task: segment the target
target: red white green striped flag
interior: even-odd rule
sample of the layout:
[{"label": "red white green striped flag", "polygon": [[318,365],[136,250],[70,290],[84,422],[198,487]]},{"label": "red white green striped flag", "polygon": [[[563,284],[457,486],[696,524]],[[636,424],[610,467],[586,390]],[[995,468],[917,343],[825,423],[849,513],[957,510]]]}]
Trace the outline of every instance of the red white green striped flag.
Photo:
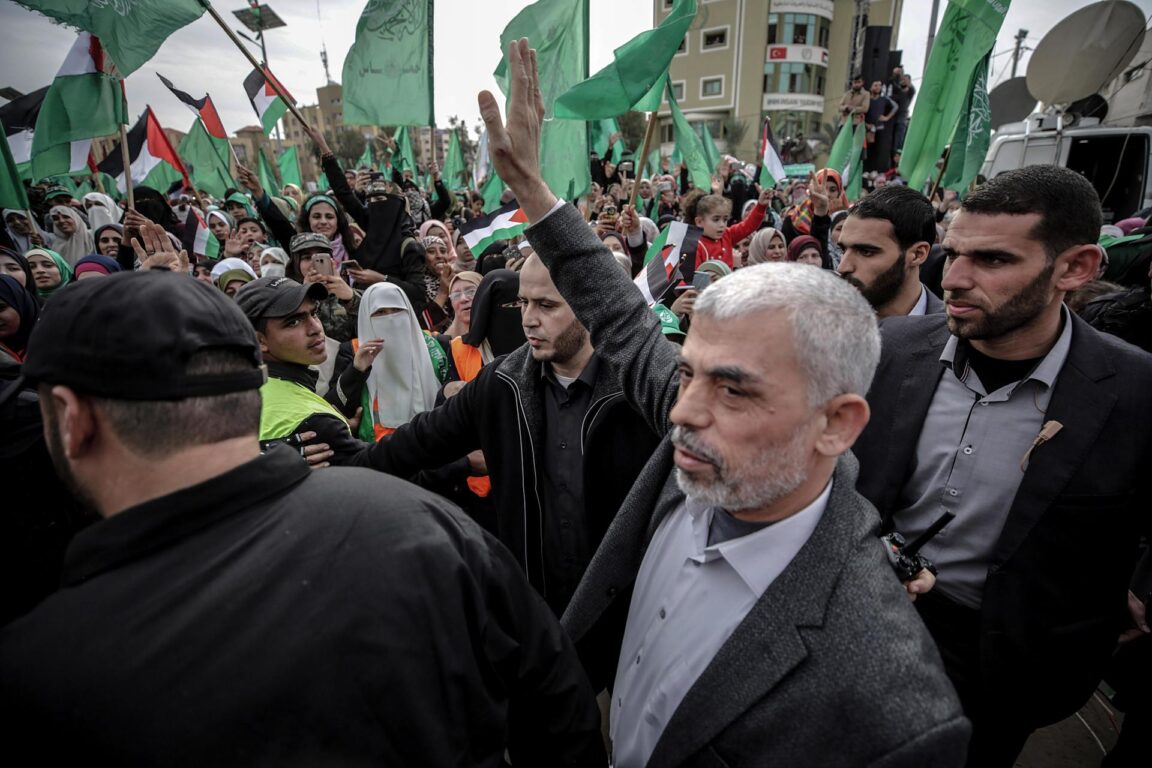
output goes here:
[{"label": "red white green striped flag", "polygon": [[764,122],[761,149],[761,167],[758,182],[762,189],[775,186],[779,182],[784,181],[787,175],[782,162],[775,148],[770,123],[770,118],[766,118]]},{"label": "red white green striped flag", "polygon": [[689,266],[688,270],[680,269],[682,275],[689,280],[694,270],[697,246],[702,232],[701,228],[681,222],[674,221],[661,232],[648,248],[645,257],[645,268],[636,277],[634,281],[650,307],[659,302],[664,295],[677,281],[676,273],[682,262]]},{"label": "red white green striped flag", "polygon": [[[145,112],[128,133],[130,168],[133,184],[147,186],[164,191],[177,180],[182,180],[186,186],[190,185],[188,173],[176,151],[172,146],[151,109],[147,107]],[[117,186],[122,191],[126,190],[122,149],[118,145],[99,165],[97,169],[117,179]]]},{"label": "red white green striped flag", "polygon": [[288,111],[288,104],[278,96],[271,83],[275,82],[279,85],[282,92],[291,97],[287,90],[282,87],[269,70],[265,66],[263,70],[255,69],[244,79],[244,87],[252,105],[257,114],[266,135],[271,134],[277,123]]},{"label": "red white green striped flag", "polygon": [[32,173],[35,178],[43,178],[76,170],[70,161],[76,153],[70,145],[75,142],[117,133],[120,125],[127,123],[125,101],[121,81],[111,61],[105,55],[99,39],[87,32],[81,32],[44,97],[36,122],[31,153]]},{"label": "red white green striped flag", "polygon": [[219,241],[210,231],[204,218],[195,207],[190,207],[185,224],[183,245],[188,252],[196,256],[215,260],[219,258],[221,249]]},{"label": "red white green striped flag", "polygon": [[495,241],[507,239],[522,234],[528,226],[528,219],[517,202],[513,200],[494,211],[460,226],[461,235],[471,251],[478,256]]}]

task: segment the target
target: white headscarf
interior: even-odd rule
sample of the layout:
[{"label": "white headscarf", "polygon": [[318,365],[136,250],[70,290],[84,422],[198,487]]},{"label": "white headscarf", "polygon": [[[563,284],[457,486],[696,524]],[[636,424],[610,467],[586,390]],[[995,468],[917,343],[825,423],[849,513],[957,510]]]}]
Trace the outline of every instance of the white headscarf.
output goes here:
[{"label": "white headscarf", "polygon": [[[15,215],[28,221],[28,212],[17,209],[3,209],[4,225],[18,252],[23,253],[35,246],[28,235],[19,235],[8,223],[9,217]],[[45,231],[33,218],[30,223],[33,231],[38,232],[44,243],[44,247],[52,248],[54,241],[52,235]]]},{"label": "white headscarf", "polygon": [[255,279],[259,277],[248,263],[242,259],[234,257],[230,257],[221,260],[214,265],[211,271],[211,277],[214,283],[224,272],[237,269],[244,270]]},{"label": "white headscarf", "polygon": [[[361,299],[358,318],[358,335],[361,340],[384,339],[384,348],[373,362],[367,382],[371,412],[363,417],[372,419],[373,424],[394,429],[410,421],[416,414],[432,409],[440,386],[434,372],[423,333],[408,298],[398,286],[385,282],[375,284],[366,289]],[[371,314],[381,308],[400,309],[404,311],[376,317]]]},{"label": "white headscarf", "polygon": [[87,214],[90,225],[93,231],[106,224],[119,224],[123,216],[123,212],[111,197],[103,193],[97,192],[91,192],[83,196],[83,202],[93,202],[97,204],[89,208]]},{"label": "white headscarf", "polygon": [[75,232],[70,236],[65,236],[54,222],[53,224],[54,244],[53,249],[63,257],[71,267],[75,267],[76,263],[82,258],[96,252],[91,232],[79,213],[70,207],[66,206],[53,206],[50,210],[50,215],[59,213],[67,216],[74,222]]},{"label": "white headscarf", "polygon": [[[290,260],[288,255],[282,248],[276,247],[267,247],[261,250],[260,263],[260,277],[281,277],[286,275],[286,268]],[[266,255],[272,255],[278,263],[264,264],[263,260]]]}]

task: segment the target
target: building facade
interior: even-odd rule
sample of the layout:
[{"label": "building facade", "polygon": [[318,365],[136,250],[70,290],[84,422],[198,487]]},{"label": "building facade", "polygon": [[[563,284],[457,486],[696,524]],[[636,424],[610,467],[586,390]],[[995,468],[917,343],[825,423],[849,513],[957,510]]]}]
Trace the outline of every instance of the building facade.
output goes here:
[{"label": "building facade", "polygon": [[[890,30],[889,48],[896,48],[903,0],[699,0],[697,16],[670,68],[673,91],[687,119],[702,132],[706,126],[720,150],[749,161],[756,159],[764,117],[770,117],[777,141],[803,133],[806,139],[823,133],[825,125],[837,123],[839,103],[853,73],[867,66],[868,45],[874,42],[868,27]],[[674,149],[670,115],[666,105],[660,111],[662,152],[667,156]],[[672,9],[673,0],[654,0],[654,23],[660,23]]]}]

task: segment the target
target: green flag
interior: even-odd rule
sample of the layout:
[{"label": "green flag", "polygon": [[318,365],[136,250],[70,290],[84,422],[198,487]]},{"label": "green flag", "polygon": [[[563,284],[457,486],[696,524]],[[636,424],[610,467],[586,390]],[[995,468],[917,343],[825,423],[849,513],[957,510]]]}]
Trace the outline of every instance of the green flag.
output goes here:
[{"label": "green flag", "polygon": [[662,173],[661,162],[661,153],[658,146],[650,151],[645,167],[639,170],[638,177],[650,177],[654,175]]},{"label": "green flag", "polygon": [[842,168],[835,167],[831,168],[840,172],[844,187],[844,191],[849,201],[855,201],[861,197],[863,177],[863,153],[866,131],[866,125],[862,122],[852,130],[852,141],[846,162]]},{"label": "green flag", "polygon": [[[608,143],[612,136],[620,131],[618,121],[614,118],[606,118],[588,122],[590,134],[590,144],[591,150],[596,152],[602,159],[608,157]],[[619,164],[624,148],[622,140],[618,138],[612,145],[610,159],[615,164]]]},{"label": "green flag", "polygon": [[910,186],[919,190],[935,173],[936,163],[945,147],[952,138],[968,97],[969,88],[974,82],[973,74],[992,49],[1011,0],[950,0],[926,66],[907,134],[899,170]]},{"label": "green flag", "polygon": [[841,173],[848,163],[853,140],[853,129],[852,120],[847,120],[841,127],[831,147],[825,167]]},{"label": "green flag", "polygon": [[696,0],[675,0],[670,13],[655,29],[646,30],[614,50],[614,61],[590,78],[573,86],[556,99],[555,117],[588,120],[611,117],[635,109],[654,111],[652,107],[641,103],[656,85],[661,82],[696,15]]},{"label": "green flag", "polygon": [[347,54],[343,69],[343,120],[346,125],[434,125],[433,73],[431,47],[433,25],[432,0],[368,0],[357,25],[355,41]]},{"label": "green flag", "polygon": [[701,139],[684,117],[676,101],[669,81],[667,88],[667,97],[675,130],[676,146],[689,170],[689,177],[695,187],[704,190],[706,194],[710,193],[712,175]]},{"label": "green flag", "polygon": [[484,184],[480,190],[480,193],[484,201],[484,210],[487,212],[492,211],[500,207],[500,198],[506,187],[503,182],[493,169]]},{"label": "green flag", "polygon": [[450,141],[444,164],[441,172],[450,190],[467,185],[467,172],[460,144],[457,130],[451,130]]},{"label": "green flag", "polygon": [[29,203],[24,186],[12,155],[6,135],[0,143],[0,208],[26,211],[29,207]]},{"label": "green flag", "polygon": [[202,189],[221,199],[228,188],[237,186],[231,175],[228,164],[221,155],[215,143],[205,127],[201,119],[197,118],[178,146],[177,153],[187,165],[193,183],[198,189]]},{"label": "green flag", "polygon": [[702,132],[702,145],[709,169],[713,174],[717,170],[720,160],[720,154],[716,146],[706,123],[701,124]]},{"label": "green flag", "polygon": [[415,178],[417,168],[407,126],[397,126],[395,136],[396,148],[392,158],[393,166],[399,171],[410,171]]},{"label": "green flag", "polygon": [[98,37],[108,55],[115,64],[122,76],[126,77],[152,58],[165,39],[179,29],[198,19],[205,11],[207,3],[202,0],[107,0],[15,0],[18,4],[43,14],[69,27],[88,32]]},{"label": "green flag", "polygon": [[372,153],[371,139],[365,139],[365,145],[364,150],[356,162],[356,168],[375,168],[374,159]]},{"label": "green flag", "polygon": [[280,155],[278,159],[279,171],[284,184],[293,184],[299,187],[303,187],[301,170],[296,146],[286,148]]},{"label": "green flag", "polygon": [[591,184],[586,125],[579,121],[553,119],[555,98],[588,76],[588,0],[539,0],[522,10],[505,28],[500,37],[502,57],[494,75],[506,97],[510,93],[507,69],[507,50],[511,41],[527,36],[536,49],[541,89],[544,101],[545,121],[542,128],[540,157],[544,180],[556,196],[574,199],[585,192]]},{"label": "green flag", "polygon": [[281,187],[275,175],[275,167],[268,159],[267,153],[262,149],[258,149],[258,175],[261,185],[265,190],[268,195],[276,195],[279,191]]},{"label": "green flag", "polygon": [[973,74],[974,81],[951,143],[951,149],[947,167],[940,185],[964,195],[979,172],[985,158],[990,142],[990,108],[987,87],[987,78],[990,58],[986,57]]}]

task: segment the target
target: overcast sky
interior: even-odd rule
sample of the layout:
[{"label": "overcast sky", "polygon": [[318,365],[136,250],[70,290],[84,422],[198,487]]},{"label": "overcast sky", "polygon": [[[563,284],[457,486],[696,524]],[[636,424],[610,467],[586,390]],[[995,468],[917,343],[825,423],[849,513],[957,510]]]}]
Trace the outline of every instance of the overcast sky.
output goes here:
[{"label": "overcast sky", "polygon": [[[127,80],[130,114],[137,114],[150,103],[163,125],[186,131],[193,116],[160,83],[153,73],[160,72],[194,97],[210,91],[228,131],[257,123],[241,83],[251,67],[207,15],[173,35],[153,58]],[[450,115],[462,116],[472,126],[479,120],[475,96],[480,89],[497,90],[491,74],[500,59],[499,36],[506,23],[527,3],[515,0],[437,0],[435,7],[436,116],[442,126]],[[270,5],[288,24],[267,34],[269,62],[272,70],[302,104],[315,103],[315,88],[325,83],[319,50],[326,43],[333,80],[340,81],[344,57],[353,40],[357,20],[365,4],[363,0],[270,0]],[[75,34],[11,2],[0,2],[0,83],[27,92],[51,82]],[[610,61],[612,49],[652,24],[652,0],[591,0],[591,68],[593,72]],[[1017,28],[1029,29],[1026,45],[1035,46],[1046,31],[1067,14],[1090,3],[1085,0],[1013,0],[995,52],[1011,49]],[[908,71],[918,79],[923,66],[930,0],[906,0],[899,41]],[[995,57],[993,83],[1007,77],[1010,55]],[[215,0],[222,16],[247,5],[241,0]],[[1152,0],[1136,0],[1147,14],[1152,14]],[[941,19],[947,1],[941,0]]]}]

